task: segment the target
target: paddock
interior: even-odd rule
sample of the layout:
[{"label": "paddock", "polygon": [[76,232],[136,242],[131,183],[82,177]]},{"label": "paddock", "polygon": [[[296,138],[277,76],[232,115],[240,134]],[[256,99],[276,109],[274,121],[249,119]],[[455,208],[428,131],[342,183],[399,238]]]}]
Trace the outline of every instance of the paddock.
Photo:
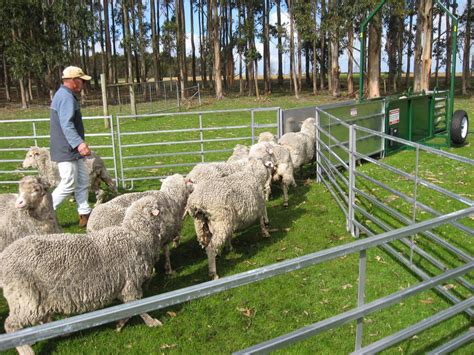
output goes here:
[{"label": "paddock", "polygon": [[[259,131],[272,130],[277,136],[298,128],[298,122],[312,114],[316,119],[316,180],[327,188],[340,211],[348,232],[355,238],[352,242],[234,274],[215,281],[199,283],[131,302],[25,329],[14,333],[0,335],[0,350],[76,332],[142,313],[161,309],[243,286],[256,288],[265,280],[354,254],[358,257],[357,284],[354,307],[275,337],[264,337],[261,343],[233,350],[239,353],[263,353],[282,348],[346,324],[356,324],[353,339],[355,353],[372,353],[381,351],[409,339],[420,332],[460,314],[469,322],[474,304],[473,287],[468,274],[473,271],[472,246],[474,205],[471,196],[444,188],[443,178],[429,169],[443,163],[450,165],[459,181],[471,185],[474,180],[474,160],[384,134],[382,130],[383,113],[379,103],[348,103],[288,110],[273,108],[262,111],[258,109],[117,117],[106,137],[114,146],[97,144],[97,148],[113,149],[106,160],[124,188],[131,188],[140,182],[147,184],[177,169],[188,169],[197,162],[221,160],[230,153],[232,145],[254,143]],[[368,341],[364,318],[427,290],[433,290],[449,302],[449,306],[376,341]],[[376,299],[367,298],[371,287],[366,268],[374,269],[374,261],[366,255],[376,247],[382,248],[419,281],[400,290],[393,290]],[[432,351],[452,351],[472,340],[473,331],[468,329],[445,341],[437,339]],[[383,160],[385,146],[390,140],[406,148]],[[149,121],[164,121],[168,118],[172,122],[189,120],[189,125],[175,129],[168,123],[155,128]],[[33,135],[16,136],[26,144],[26,140],[36,139],[35,143],[47,138],[33,130]],[[174,165],[168,161],[178,156],[194,158]],[[25,146],[7,148],[11,154],[25,151]],[[138,153],[133,149],[152,147],[147,153]],[[149,164],[142,161],[160,159],[160,164]],[[234,116],[241,115],[234,123],[229,118]],[[165,146],[172,150],[158,153]],[[158,140],[162,134],[172,138]],[[203,116],[215,118],[206,122]],[[136,142],[133,138],[139,137],[144,141]],[[397,160],[397,155],[403,156],[405,160]],[[10,170],[7,176],[19,172]],[[218,135],[207,136],[210,132]]]}]

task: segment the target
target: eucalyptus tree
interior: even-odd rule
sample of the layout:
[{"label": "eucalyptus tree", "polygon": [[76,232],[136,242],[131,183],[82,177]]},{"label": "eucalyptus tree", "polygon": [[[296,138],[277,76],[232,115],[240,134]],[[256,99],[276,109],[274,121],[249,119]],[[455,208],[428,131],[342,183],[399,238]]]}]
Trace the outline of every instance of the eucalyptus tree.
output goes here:
[{"label": "eucalyptus tree", "polygon": [[179,73],[178,80],[180,88],[181,96],[183,99],[186,95],[185,89],[187,82],[186,54],[185,35],[185,20],[184,7],[183,0],[175,0],[175,12],[176,34],[176,51]]},{"label": "eucalyptus tree", "polygon": [[387,11],[384,17],[386,26],[387,26],[386,50],[388,61],[388,81],[390,87],[395,91],[397,90],[400,84],[403,42],[404,20],[403,22],[405,0],[393,0],[387,4]]},{"label": "eucalyptus tree", "polygon": [[431,65],[432,59],[431,55],[432,41],[432,22],[433,0],[420,0],[419,4],[417,20],[417,26],[415,50],[414,84],[414,91],[429,90],[431,71]]},{"label": "eucalyptus tree", "polygon": [[193,85],[197,85],[196,72],[196,55],[195,50],[194,29],[194,0],[189,0],[189,9],[190,21],[191,37],[190,35],[191,44],[192,66],[191,65],[192,75]]},{"label": "eucalyptus tree", "polygon": [[153,68],[153,72],[156,91],[158,96],[161,94],[161,87],[159,83],[161,74],[160,69],[159,38],[159,4],[159,0],[158,1],[158,6],[156,6],[155,0],[150,0],[150,11],[151,33],[152,54]]},{"label": "eucalyptus tree", "polygon": [[283,56],[284,50],[283,43],[283,39],[286,35],[285,27],[282,26],[281,17],[281,0],[275,0],[276,7],[277,11],[277,22],[276,33],[277,37],[278,61],[278,83],[280,87],[283,86]]},{"label": "eucalyptus tree", "polygon": [[294,35],[295,20],[294,15],[294,0],[286,0],[288,10],[289,20],[290,30],[289,28],[290,34],[289,38],[290,58],[290,81],[293,86],[294,93],[296,99],[299,99],[299,90],[296,72],[295,63]]},{"label": "eucalyptus tree", "polygon": [[219,100],[223,98],[222,78],[221,71],[221,46],[219,32],[220,28],[219,13],[219,7],[216,0],[210,0],[209,5],[211,12],[211,21],[212,27],[211,27],[213,50],[213,71],[214,81],[215,97]]},{"label": "eucalyptus tree", "polygon": [[123,43],[124,47],[125,55],[127,59],[127,74],[128,81],[129,91],[131,106],[131,111],[132,115],[136,115],[135,96],[133,84],[132,52],[131,43],[131,39],[129,19],[130,14],[129,12],[131,4],[130,5],[130,0],[122,0],[123,27],[124,31],[123,36]]},{"label": "eucalyptus tree", "polygon": [[471,41],[472,36],[474,36],[474,28],[473,21],[474,13],[472,5],[472,0],[467,0],[467,6],[464,13],[463,17],[465,26],[464,27],[464,38],[463,59],[462,82],[462,91],[463,95],[467,95],[468,93],[470,75],[469,64],[471,49],[472,44]]}]

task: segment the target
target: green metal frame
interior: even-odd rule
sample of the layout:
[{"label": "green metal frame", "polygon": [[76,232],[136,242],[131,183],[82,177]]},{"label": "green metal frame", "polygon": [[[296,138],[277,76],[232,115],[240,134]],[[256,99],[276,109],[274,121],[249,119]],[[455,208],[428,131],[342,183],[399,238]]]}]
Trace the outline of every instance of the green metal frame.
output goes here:
[{"label": "green metal frame", "polygon": [[[452,24],[451,28],[452,32],[452,55],[451,66],[450,89],[447,98],[446,121],[446,144],[451,146],[451,134],[450,130],[451,126],[451,121],[454,109],[454,95],[455,83],[456,63],[457,41],[458,18],[453,14],[449,10],[440,0],[435,0],[435,2],[452,20]],[[373,18],[382,8],[386,2],[386,0],[381,0],[373,12],[371,12],[361,25],[360,30],[361,49],[360,50],[360,65],[359,88],[359,102],[364,102],[364,78],[366,43],[366,33],[368,25]],[[433,120],[433,110],[430,110],[430,121]],[[432,127],[430,127],[430,136],[432,131]]]}]

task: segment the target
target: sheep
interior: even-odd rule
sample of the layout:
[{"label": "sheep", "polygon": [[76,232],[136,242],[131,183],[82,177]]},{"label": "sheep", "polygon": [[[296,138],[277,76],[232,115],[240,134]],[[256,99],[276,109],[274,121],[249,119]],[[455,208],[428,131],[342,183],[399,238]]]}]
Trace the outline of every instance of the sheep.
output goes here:
[{"label": "sheep", "polygon": [[294,169],[299,169],[305,164],[312,162],[315,157],[315,134],[314,130],[315,119],[311,117],[304,121],[300,132],[290,132],[285,134],[279,139],[278,143],[288,149],[290,153]]},{"label": "sheep", "polygon": [[170,260],[169,243],[171,242],[175,243],[179,240],[179,236],[184,215],[184,211],[187,199],[192,190],[192,182],[184,178],[179,174],[175,174],[166,178],[162,182],[161,190],[152,190],[141,192],[124,194],[94,208],[89,218],[87,228],[88,232],[96,231],[109,227],[121,224],[123,220],[126,210],[132,203],[147,196],[163,197],[167,202],[166,214],[162,215],[167,217],[167,223],[165,231],[162,230],[161,243],[165,256],[165,273],[169,275],[173,273]]},{"label": "sheep", "polygon": [[[194,182],[194,184],[207,183],[212,182],[214,179],[227,176],[243,170],[247,166],[249,159],[240,159],[240,160],[228,162],[208,163],[200,163],[196,165],[186,177]],[[265,163],[270,162],[274,167],[276,163],[275,157],[271,149],[260,156],[259,158],[261,165],[265,165]],[[270,188],[272,176],[269,175],[265,184],[265,197],[267,201],[270,194]]]},{"label": "sheep", "polygon": [[[0,255],[0,286],[9,306],[9,314],[4,324],[7,333],[49,320],[54,314],[63,314],[67,315],[92,311],[106,306],[116,300],[127,302],[139,299],[143,296],[142,284],[153,275],[153,266],[158,259],[162,236],[168,222],[167,211],[169,207],[165,197],[152,195],[141,199],[135,202],[127,209],[122,225],[107,228],[86,234],[57,234],[31,235],[16,241],[7,247]],[[162,323],[147,314],[140,315],[148,326],[158,326]]]},{"label": "sheep", "polygon": [[[33,146],[28,151],[22,165],[23,169],[34,168],[38,169],[39,175],[45,179],[52,186],[57,186],[61,180],[57,166],[57,162],[51,161],[49,149]],[[91,155],[85,158],[86,167],[89,173],[90,187],[96,196],[96,204],[104,203],[105,191],[100,189],[100,184],[102,181],[107,184],[114,194],[117,194],[117,188],[114,182],[110,176],[106,168],[103,160],[93,151]]]},{"label": "sheep", "polygon": [[248,160],[249,150],[249,149],[246,145],[237,144],[234,148],[233,150],[233,154],[228,158],[227,162],[234,162],[243,160],[246,161]]},{"label": "sheep", "polygon": [[265,154],[266,151],[272,151],[276,161],[276,171],[273,177],[273,181],[281,181],[284,198],[283,206],[288,208],[288,187],[291,185],[296,186],[294,178],[294,170],[290,152],[287,148],[277,144],[274,135],[269,132],[262,132],[259,137],[259,142],[250,148],[249,156],[256,158],[260,157]]},{"label": "sheep", "polygon": [[255,159],[250,159],[242,171],[220,178],[214,179],[212,183],[202,184],[197,184],[187,203],[186,211],[194,220],[195,229],[198,241],[202,248],[205,248],[208,258],[209,276],[213,279],[217,279],[216,258],[225,244],[231,250],[231,240],[233,232],[247,227],[260,219],[260,227],[263,237],[269,237],[270,235],[267,229],[268,219],[265,202],[264,187],[268,176],[273,168],[273,164],[269,161],[264,164]]},{"label": "sheep", "polygon": [[61,229],[58,223],[53,207],[52,198],[50,192],[48,192],[49,185],[39,177],[35,176],[26,176],[19,181],[19,194],[4,194],[0,195],[0,252],[4,250],[7,246],[16,240],[31,234],[60,233]]}]

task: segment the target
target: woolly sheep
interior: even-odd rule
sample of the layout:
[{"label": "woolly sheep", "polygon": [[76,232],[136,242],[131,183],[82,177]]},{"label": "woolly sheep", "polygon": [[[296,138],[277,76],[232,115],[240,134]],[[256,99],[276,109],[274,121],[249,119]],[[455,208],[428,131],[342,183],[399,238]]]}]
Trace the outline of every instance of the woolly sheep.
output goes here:
[{"label": "woolly sheep", "polygon": [[249,149],[246,145],[237,144],[234,148],[233,150],[233,154],[228,158],[227,162],[234,162],[243,160],[246,161],[248,160],[249,150]]},{"label": "woolly sheep", "polygon": [[121,224],[127,208],[136,201],[147,196],[155,196],[155,198],[159,198],[166,207],[162,213],[162,218],[166,220],[165,230],[162,232],[161,243],[165,256],[165,270],[166,274],[172,274],[169,249],[169,242],[178,242],[186,204],[188,196],[192,191],[192,183],[179,174],[175,174],[164,179],[162,183],[161,190],[152,190],[141,192],[124,194],[94,208],[88,220],[87,230],[90,232]]},{"label": "woolly sheep", "polygon": [[0,194],[0,252],[10,244],[16,240],[31,234],[58,233],[61,232],[53,207],[51,194],[48,191],[49,185],[39,177],[33,176],[26,176],[19,181],[19,194]]},{"label": "woolly sheep", "polygon": [[251,147],[249,154],[250,157],[258,158],[262,153],[260,152],[270,150],[272,151],[276,161],[276,171],[273,176],[273,182],[281,181],[284,198],[283,206],[288,208],[288,187],[291,185],[296,186],[294,178],[294,169],[290,153],[288,149],[276,143],[274,135],[269,132],[264,132],[260,134],[258,143]]},{"label": "woolly sheep", "polygon": [[[45,179],[52,186],[57,186],[60,181],[59,171],[57,167],[57,162],[51,161],[49,149],[33,146],[28,151],[22,165],[24,169],[31,168],[38,169],[39,175]],[[114,182],[110,176],[106,168],[103,160],[93,151],[91,155],[85,158],[86,167],[89,173],[90,188],[95,193],[97,204],[104,202],[105,192],[99,188],[102,181],[106,183],[113,192],[115,194],[117,194],[117,188]]]},{"label": "woolly sheep", "polygon": [[[6,332],[10,332],[46,321],[54,314],[84,313],[104,307],[116,300],[127,302],[142,298],[142,283],[153,275],[153,266],[157,260],[160,250],[161,238],[167,221],[163,217],[167,207],[162,205],[162,200],[154,196],[147,196],[132,204],[126,212],[122,226],[111,227],[85,234],[73,234],[31,235],[16,241],[6,248],[0,255],[0,285],[3,289],[3,294],[8,303],[10,312],[4,324]],[[160,322],[146,314],[141,314],[142,318],[148,326],[158,326]]]},{"label": "woolly sheep", "polygon": [[223,246],[225,245],[231,248],[231,240],[233,232],[248,227],[259,219],[261,231],[264,237],[270,237],[267,229],[268,219],[265,203],[264,188],[267,175],[271,175],[272,163],[268,162],[264,165],[258,160],[250,159],[244,170],[222,178],[218,178],[209,183],[196,185],[188,200],[186,210],[194,219],[195,229],[198,241],[206,251],[208,258],[209,276],[213,279],[217,279],[216,262],[216,256],[220,253]]},{"label": "woolly sheep", "polygon": [[[214,179],[228,176],[237,172],[244,170],[248,164],[248,159],[241,159],[236,161],[216,163],[201,163],[196,165],[186,177],[191,180],[194,184],[207,183],[212,182]],[[268,151],[263,158],[259,159],[262,168],[267,163],[272,163],[270,164],[275,167],[276,161],[275,157],[272,151]],[[272,176],[269,175],[265,184],[265,196],[268,201]]]},{"label": "woolly sheep", "polygon": [[315,138],[314,127],[315,119],[311,117],[303,122],[301,132],[290,132],[285,134],[279,139],[278,143],[288,149],[290,153],[294,169],[298,169],[304,165],[313,161],[315,157]]}]

